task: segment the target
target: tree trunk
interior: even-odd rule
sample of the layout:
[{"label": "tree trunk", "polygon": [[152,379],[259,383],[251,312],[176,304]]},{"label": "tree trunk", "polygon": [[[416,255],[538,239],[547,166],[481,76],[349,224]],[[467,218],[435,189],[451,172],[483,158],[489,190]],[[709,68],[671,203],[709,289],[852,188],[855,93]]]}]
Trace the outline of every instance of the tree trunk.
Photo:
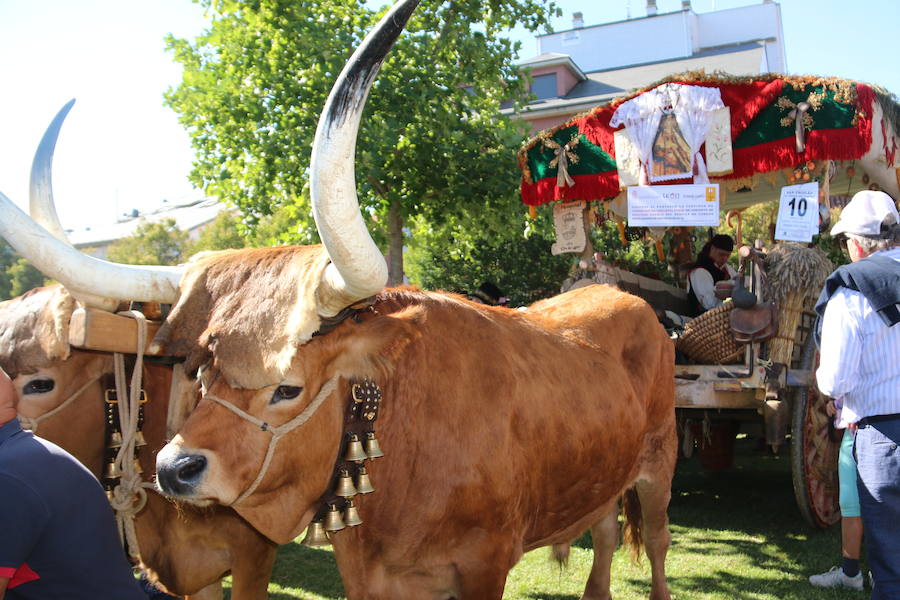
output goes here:
[{"label": "tree trunk", "polygon": [[388,229],[389,243],[388,258],[389,276],[388,285],[393,286],[404,283],[403,250],[403,221],[400,211],[400,202],[397,200],[392,200],[389,206],[388,217]]}]

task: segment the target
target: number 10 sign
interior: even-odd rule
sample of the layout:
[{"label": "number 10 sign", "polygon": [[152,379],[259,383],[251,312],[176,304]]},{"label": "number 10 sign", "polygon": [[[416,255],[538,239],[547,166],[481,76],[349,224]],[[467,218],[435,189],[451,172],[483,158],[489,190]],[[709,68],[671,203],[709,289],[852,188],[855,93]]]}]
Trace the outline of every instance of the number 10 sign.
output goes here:
[{"label": "number 10 sign", "polygon": [[775,236],[776,240],[811,242],[814,234],[818,233],[818,221],[819,217],[818,206],[818,182],[782,187]]}]

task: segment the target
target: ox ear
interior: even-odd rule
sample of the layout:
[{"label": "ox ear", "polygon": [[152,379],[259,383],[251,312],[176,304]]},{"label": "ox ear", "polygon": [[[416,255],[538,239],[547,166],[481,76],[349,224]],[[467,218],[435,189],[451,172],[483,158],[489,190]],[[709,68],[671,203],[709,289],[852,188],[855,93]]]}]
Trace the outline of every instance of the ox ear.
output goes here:
[{"label": "ox ear", "polygon": [[351,321],[334,331],[337,354],[334,360],[335,372],[346,377],[364,377],[383,378],[392,372],[395,364],[410,345],[422,335],[422,325],[425,320],[425,311],[420,307],[413,307],[388,315],[381,315],[358,322]]},{"label": "ox ear", "polygon": [[24,373],[30,373],[70,356],[69,333],[69,322],[76,305],[74,298],[59,284],[32,290],[14,299],[0,303],[0,365],[12,377]]}]

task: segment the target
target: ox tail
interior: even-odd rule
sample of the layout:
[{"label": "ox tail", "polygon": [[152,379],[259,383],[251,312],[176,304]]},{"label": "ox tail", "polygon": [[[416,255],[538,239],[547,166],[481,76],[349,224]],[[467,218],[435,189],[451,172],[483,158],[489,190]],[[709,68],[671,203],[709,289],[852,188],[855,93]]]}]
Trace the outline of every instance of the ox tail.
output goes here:
[{"label": "ox tail", "polygon": [[629,549],[629,553],[633,561],[637,563],[640,559],[642,544],[642,512],[639,497],[635,488],[633,487],[625,491],[622,500],[622,510],[624,518],[623,539],[623,545]]},{"label": "ox tail", "polygon": [[553,544],[551,550],[552,558],[559,566],[562,569],[567,567],[571,548],[571,543],[561,543],[559,544]]}]

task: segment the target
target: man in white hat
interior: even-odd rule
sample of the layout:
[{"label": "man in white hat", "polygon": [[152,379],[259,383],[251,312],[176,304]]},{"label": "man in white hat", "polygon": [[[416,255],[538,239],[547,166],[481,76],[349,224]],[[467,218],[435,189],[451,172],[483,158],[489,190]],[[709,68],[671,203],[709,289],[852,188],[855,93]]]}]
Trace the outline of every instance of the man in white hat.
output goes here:
[{"label": "man in white hat", "polygon": [[856,194],[845,208],[831,233],[846,249],[852,262],[836,270],[827,280],[816,307],[818,316],[817,331],[820,336],[820,365],[816,373],[819,390],[824,394],[842,401],[842,419],[857,429],[854,448],[858,470],[858,491],[868,559],[874,580],[872,599],[900,598],[900,423],[900,269],[900,216],[892,198],[883,192],[867,190]]}]

